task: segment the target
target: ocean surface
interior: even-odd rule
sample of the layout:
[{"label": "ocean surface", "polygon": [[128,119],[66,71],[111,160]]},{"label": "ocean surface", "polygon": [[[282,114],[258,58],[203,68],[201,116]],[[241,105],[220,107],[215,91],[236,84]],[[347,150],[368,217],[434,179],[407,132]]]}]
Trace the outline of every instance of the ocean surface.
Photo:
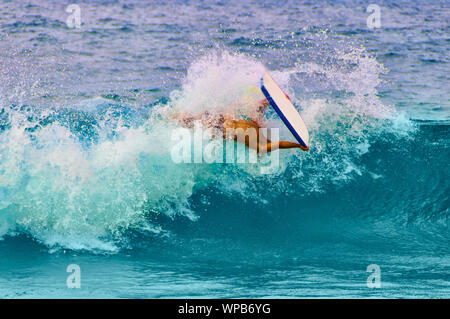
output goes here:
[{"label": "ocean surface", "polygon": [[[65,12],[70,1],[45,0],[0,2],[0,298],[450,298],[450,25],[449,1],[372,1],[380,7],[380,28],[368,28],[368,1],[122,1],[96,0],[76,1],[80,9],[80,28],[68,28],[71,13]],[[266,69],[284,89],[301,113],[310,130],[310,151],[290,150],[278,152],[279,164],[270,174],[261,174],[260,163],[175,163],[171,155],[173,125],[160,110],[175,109],[191,111],[218,110],[239,103],[252,92]],[[81,288],[69,288],[67,283],[72,263],[80,267]],[[281,129],[281,138],[292,138],[272,110],[267,111],[267,124]],[[370,288],[368,268],[379,267],[380,288]]]}]

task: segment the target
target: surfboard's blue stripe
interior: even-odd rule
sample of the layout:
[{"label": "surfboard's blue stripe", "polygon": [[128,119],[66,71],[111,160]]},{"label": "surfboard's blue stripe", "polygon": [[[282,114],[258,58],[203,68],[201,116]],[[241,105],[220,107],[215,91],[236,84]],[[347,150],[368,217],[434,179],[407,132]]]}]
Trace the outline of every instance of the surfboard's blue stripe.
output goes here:
[{"label": "surfboard's blue stripe", "polygon": [[261,89],[263,93],[269,102],[275,110],[284,123],[300,144],[306,148],[308,147],[308,146],[299,135],[288,120],[281,111],[278,106],[270,95],[266,88],[265,89],[263,78],[261,78]]}]

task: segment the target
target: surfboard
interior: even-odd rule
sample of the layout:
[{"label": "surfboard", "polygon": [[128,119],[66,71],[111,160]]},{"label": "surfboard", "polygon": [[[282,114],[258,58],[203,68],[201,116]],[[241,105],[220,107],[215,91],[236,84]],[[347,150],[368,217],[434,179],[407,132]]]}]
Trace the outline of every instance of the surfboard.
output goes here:
[{"label": "surfboard", "polygon": [[309,149],[309,133],[305,123],[297,110],[288,97],[272,78],[268,72],[265,72],[261,79],[261,90],[273,108],[296,139],[304,148]]}]

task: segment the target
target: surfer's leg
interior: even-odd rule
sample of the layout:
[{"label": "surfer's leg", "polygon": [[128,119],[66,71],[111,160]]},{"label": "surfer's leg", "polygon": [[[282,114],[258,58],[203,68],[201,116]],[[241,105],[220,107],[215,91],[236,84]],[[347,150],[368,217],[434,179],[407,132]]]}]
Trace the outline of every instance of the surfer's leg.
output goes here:
[{"label": "surfer's leg", "polygon": [[270,104],[268,100],[264,98],[257,103],[256,110],[256,115],[251,119],[257,122],[262,122],[263,118],[264,120],[264,115],[267,108]]},{"label": "surfer's leg", "polygon": [[258,102],[258,106],[257,108],[258,112],[259,112],[263,113],[268,106],[270,105],[269,101],[265,98],[263,99]]},{"label": "surfer's leg", "polygon": [[194,126],[194,121],[201,120],[203,115],[204,114],[194,115],[188,112],[179,112],[177,113],[172,113],[168,115],[168,118],[177,121],[180,126],[188,128],[193,128]]}]

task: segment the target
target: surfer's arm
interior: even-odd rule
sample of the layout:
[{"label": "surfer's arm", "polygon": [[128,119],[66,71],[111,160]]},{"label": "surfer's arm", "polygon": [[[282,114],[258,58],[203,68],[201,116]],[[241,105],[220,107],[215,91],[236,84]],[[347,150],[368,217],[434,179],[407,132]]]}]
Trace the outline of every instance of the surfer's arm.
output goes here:
[{"label": "surfer's arm", "polygon": [[258,153],[267,153],[273,151],[277,149],[283,149],[300,148],[304,151],[310,150],[308,149],[310,148],[306,148],[301,145],[302,144],[286,141],[279,141],[275,142],[270,142],[264,143],[266,144],[260,143],[258,146]]}]

